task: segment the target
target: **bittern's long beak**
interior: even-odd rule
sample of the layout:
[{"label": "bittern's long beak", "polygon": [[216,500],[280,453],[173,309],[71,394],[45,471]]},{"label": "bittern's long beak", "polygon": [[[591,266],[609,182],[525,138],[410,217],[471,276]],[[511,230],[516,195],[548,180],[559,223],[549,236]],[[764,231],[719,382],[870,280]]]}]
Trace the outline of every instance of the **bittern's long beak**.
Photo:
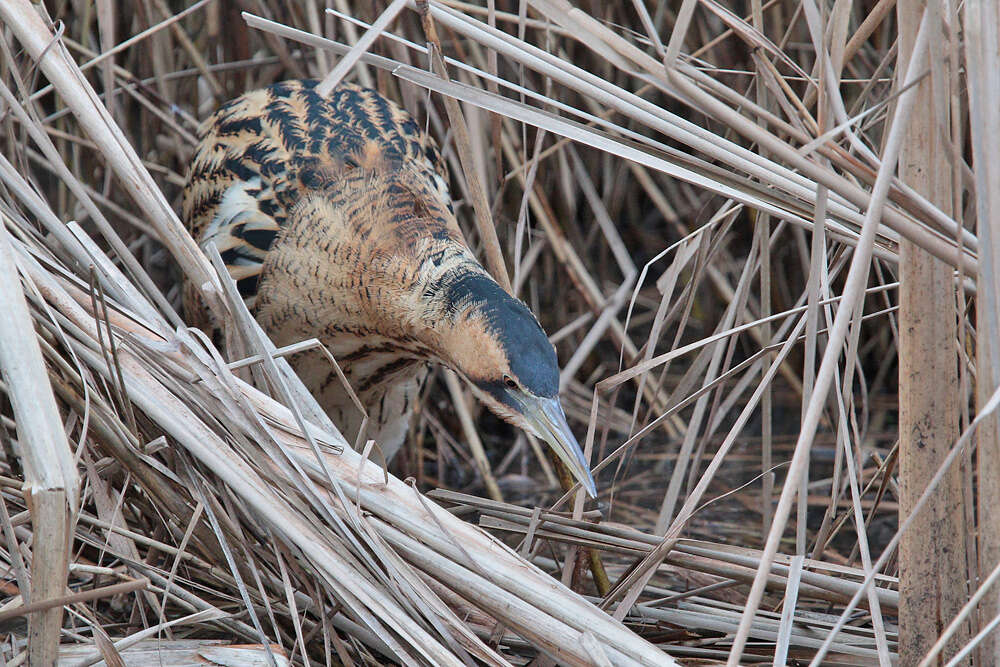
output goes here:
[{"label": "bittern's long beak", "polygon": [[596,498],[596,486],[583,453],[567,422],[565,415],[558,397],[546,398],[533,396],[521,403],[522,415],[538,437],[545,441],[566,465],[574,477],[579,481],[590,496]]}]

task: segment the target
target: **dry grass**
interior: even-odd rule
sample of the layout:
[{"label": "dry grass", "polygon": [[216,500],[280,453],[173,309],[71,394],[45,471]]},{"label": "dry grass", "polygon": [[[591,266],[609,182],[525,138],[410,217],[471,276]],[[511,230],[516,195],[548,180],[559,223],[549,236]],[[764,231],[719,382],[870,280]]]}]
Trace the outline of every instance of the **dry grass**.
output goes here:
[{"label": "dry grass", "polygon": [[[997,575],[975,535],[976,456],[971,435],[996,409],[995,379],[977,387],[976,341],[1000,341],[992,244],[975,222],[993,218],[996,173],[972,157],[998,139],[996,108],[961,89],[936,92],[956,113],[947,129],[959,216],[943,212],[893,176],[915,88],[944,59],[969,64],[970,87],[989,97],[988,54],[961,42],[961,15],[947,3],[928,13],[911,62],[897,62],[894,2],[750,1],[744,18],[715,2],[433,1],[428,12],[442,50],[431,52],[417,4],[253,1],[47,3],[48,16],[38,17],[27,0],[1,2],[0,247],[3,387],[0,557],[4,571],[0,654],[6,664],[45,663],[62,644],[75,664],[116,663],[131,641],[220,638],[259,645],[263,660],[355,664],[654,664],[689,660],[883,665],[898,659],[897,500],[897,272],[902,238],[953,266],[956,307],[939,316],[957,319],[963,432],[947,462],[961,467],[968,509],[970,604],[954,628],[986,629],[997,610],[979,603]],[[539,444],[467,402],[461,387],[441,374],[430,385],[393,476],[351,449],[295,378],[255,323],[213,261],[201,255],[174,214],[200,120],[222,102],[254,87],[302,75],[374,85],[409,108],[444,146],[461,223],[476,250],[539,315],[559,351],[566,410],[594,463],[603,511],[560,493]],[[206,302],[234,324],[235,344],[226,358],[204,335],[183,325],[178,286],[182,273],[202,287]],[[615,588],[602,600],[574,556],[581,545],[602,553]]]}]

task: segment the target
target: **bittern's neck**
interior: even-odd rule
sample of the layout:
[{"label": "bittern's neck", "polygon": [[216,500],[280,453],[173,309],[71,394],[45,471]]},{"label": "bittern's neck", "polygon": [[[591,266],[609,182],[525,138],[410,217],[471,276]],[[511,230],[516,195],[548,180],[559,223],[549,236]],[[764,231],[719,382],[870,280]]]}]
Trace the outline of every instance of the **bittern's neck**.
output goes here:
[{"label": "bittern's neck", "polygon": [[498,381],[510,370],[513,359],[525,345],[533,346],[535,338],[540,338],[544,344],[549,345],[536,320],[522,303],[508,294],[469,254],[467,261],[458,262],[447,271],[442,272],[426,286],[424,294],[431,318],[428,333],[434,343],[430,346],[442,362],[474,383],[487,380]]}]

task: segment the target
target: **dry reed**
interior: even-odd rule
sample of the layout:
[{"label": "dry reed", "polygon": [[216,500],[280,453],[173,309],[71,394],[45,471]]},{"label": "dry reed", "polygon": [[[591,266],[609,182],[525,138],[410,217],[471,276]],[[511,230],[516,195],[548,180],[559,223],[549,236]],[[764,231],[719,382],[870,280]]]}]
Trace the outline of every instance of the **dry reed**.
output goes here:
[{"label": "dry reed", "polygon": [[[668,664],[690,661],[742,663],[928,664],[938,656],[993,665],[996,601],[995,484],[976,480],[997,466],[996,451],[972,444],[996,441],[998,305],[993,237],[997,187],[989,150],[1000,138],[994,69],[995,25],[978,2],[967,3],[972,30],[952,3],[929,5],[919,35],[900,61],[893,2],[750,1],[744,18],[714,0],[616,3],[577,0],[281,3],[269,1],[33,3],[1,2],[0,301],[2,560],[4,664],[142,664],[241,651],[266,664]],[[483,262],[535,310],[558,347],[567,413],[592,459],[602,498],[599,512],[578,493],[560,494],[538,443],[483,414],[454,376],[439,372],[425,396],[393,475],[344,440],[292,373],[284,358],[318,342],[275,350],[212,258],[200,252],[174,213],[201,117],[245,90],[301,75],[375,86],[410,109],[444,147],[460,222]],[[899,260],[902,242],[946,263],[955,303],[936,316],[955,320],[961,433],[911,511],[922,512],[952,464],[960,471],[968,552],[961,612],[940,620],[922,655],[900,654],[898,551],[901,533],[898,446]],[[920,82],[939,76],[944,58],[967,69],[968,88],[935,90],[934,104],[952,111],[942,134],[956,204],[943,210],[897,175],[896,164]],[[178,285],[183,274],[227,324],[227,351],[182,322]],[[601,553],[615,587],[603,599],[575,557],[579,547]]]}]

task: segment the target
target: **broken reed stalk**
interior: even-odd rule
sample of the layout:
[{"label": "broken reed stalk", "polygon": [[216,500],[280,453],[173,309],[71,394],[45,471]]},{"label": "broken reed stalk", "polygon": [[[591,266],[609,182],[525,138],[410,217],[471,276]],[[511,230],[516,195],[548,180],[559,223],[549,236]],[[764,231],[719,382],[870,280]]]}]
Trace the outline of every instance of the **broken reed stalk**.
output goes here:
[{"label": "broken reed stalk", "polygon": [[34,327],[24,294],[9,231],[4,224],[0,229],[0,313],[0,365],[13,409],[25,476],[25,497],[30,509],[34,534],[31,564],[31,589],[21,591],[25,604],[34,604],[36,611],[30,615],[28,632],[29,660],[34,664],[54,664],[57,658],[62,620],[62,605],[45,606],[49,600],[61,598],[66,588],[71,543],[72,517],[79,508],[79,483],[75,463],[49,381],[45,363],[37,339],[26,332],[34,332]]}]

